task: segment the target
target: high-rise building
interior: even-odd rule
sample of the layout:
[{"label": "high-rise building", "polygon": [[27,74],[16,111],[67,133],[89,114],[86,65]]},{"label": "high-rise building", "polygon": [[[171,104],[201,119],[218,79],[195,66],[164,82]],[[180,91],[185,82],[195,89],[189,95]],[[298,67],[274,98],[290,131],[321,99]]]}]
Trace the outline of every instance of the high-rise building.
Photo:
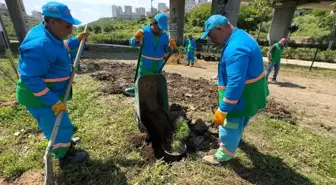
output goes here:
[{"label": "high-rise building", "polygon": [[120,18],[122,15],[122,7],[114,5],[112,5],[112,17],[115,18]]},{"label": "high-rise building", "polygon": [[198,4],[201,4],[209,2],[206,0],[198,0]]},{"label": "high-rise building", "polygon": [[154,15],[158,13],[158,10],[155,8],[151,8],[151,12],[153,16]]},{"label": "high-rise building", "polygon": [[145,16],[146,14],[145,8],[141,7],[137,8],[136,9],[136,15],[141,16]]},{"label": "high-rise building", "polygon": [[185,12],[188,12],[196,6],[196,4],[195,0],[185,0]]},{"label": "high-rise building", "polygon": [[0,13],[8,13],[7,7],[6,4],[2,3],[0,3]]},{"label": "high-rise building", "polygon": [[32,17],[36,19],[37,20],[42,21],[43,20],[42,15],[42,13],[38,11],[34,10],[32,12]]},{"label": "high-rise building", "polygon": [[132,10],[132,6],[124,6],[125,8],[125,14],[126,16],[130,16],[133,15]]},{"label": "high-rise building", "polygon": [[115,17],[113,18],[117,17],[117,6],[116,5],[112,5],[112,17]]},{"label": "high-rise building", "polygon": [[167,9],[166,3],[158,3],[158,11],[161,12]]}]

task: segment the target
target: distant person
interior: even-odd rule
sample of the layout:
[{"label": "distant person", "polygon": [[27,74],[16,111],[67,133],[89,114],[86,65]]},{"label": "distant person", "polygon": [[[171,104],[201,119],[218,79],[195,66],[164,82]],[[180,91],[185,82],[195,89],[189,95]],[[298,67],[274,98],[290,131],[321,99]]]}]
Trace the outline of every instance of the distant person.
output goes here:
[{"label": "distant person", "polygon": [[257,42],[252,38],[245,31],[233,26],[226,17],[219,15],[213,15],[205,21],[205,32],[200,39],[203,39],[209,36],[212,42],[223,47],[222,52],[222,56],[218,65],[218,97],[219,105],[214,115],[213,121],[215,125],[219,126],[219,138],[220,142],[219,147],[215,155],[208,155],[203,157],[202,161],[208,164],[217,165],[233,158],[234,157],[244,130],[253,116],[260,110],[266,107],[266,99],[269,93],[264,72],[263,59],[261,50]]},{"label": "distant person", "polygon": [[266,79],[268,82],[268,78],[269,74],[273,71],[272,70],[274,66],[274,72],[272,80],[273,82],[277,82],[277,79],[278,73],[280,69],[281,56],[283,52],[284,46],[286,42],[286,38],[282,38],[280,41],[274,44],[270,47],[270,49],[267,54],[268,62],[269,65],[265,75],[266,75]]},{"label": "distant person", "polygon": [[191,36],[193,35],[189,35],[189,39],[187,39],[186,44],[187,61],[186,67],[187,65],[188,67],[191,61],[191,67],[194,66],[195,57],[196,43],[195,39]]},{"label": "distant person", "polygon": [[[79,25],[81,22],[73,18],[67,6],[58,2],[49,2],[42,7],[42,13],[44,17],[44,21],[30,30],[25,38],[19,48],[19,59],[18,70],[20,77],[17,84],[16,93],[16,97],[18,102],[26,107],[29,112],[37,121],[39,127],[42,131],[45,137],[49,140],[57,117],[62,111],[64,112],[53,148],[53,152],[55,156],[61,164],[68,164],[79,163],[85,161],[87,157],[87,153],[73,150],[69,150],[74,146],[71,138],[73,134],[73,125],[68,115],[66,105],[62,102],[71,74],[71,63],[74,61],[70,57],[67,49],[64,44],[63,40],[67,38],[72,33],[73,25]],[[89,35],[85,32],[81,32],[75,37],[68,39],[67,42],[70,49],[78,48],[80,41]]]}]

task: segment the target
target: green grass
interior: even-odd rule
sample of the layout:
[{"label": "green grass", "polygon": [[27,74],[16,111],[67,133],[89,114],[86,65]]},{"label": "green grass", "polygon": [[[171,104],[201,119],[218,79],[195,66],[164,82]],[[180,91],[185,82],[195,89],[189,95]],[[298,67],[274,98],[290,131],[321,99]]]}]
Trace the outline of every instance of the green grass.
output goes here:
[{"label": "green grass", "polygon": [[[136,184],[140,185],[171,184],[258,184],[266,185],[271,184],[336,184],[336,142],[330,138],[325,137],[298,126],[260,116],[254,118],[245,132],[243,141],[238,149],[236,157],[223,166],[216,167],[203,164],[197,154],[191,154],[183,161],[168,165],[161,161],[153,162],[146,162],[140,151],[131,144],[128,138],[138,132],[134,116],[134,100],[120,95],[99,95],[98,88],[102,85],[87,75],[76,75],[74,89],[74,97],[68,104],[71,111],[70,117],[79,130],[74,135],[83,138],[77,147],[87,151],[91,159],[85,163],[66,167],[62,169],[55,163],[58,184]],[[42,159],[47,142],[43,140],[35,121],[21,105],[0,107],[0,177],[12,181],[23,173],[32,169],[43,170],[43,163]],[[3,101],[11,101],[15,96],[9,95],[15,93],[8,91],[8,97]],[[18,136],[13,135],[16,131],[21,131]]]}]

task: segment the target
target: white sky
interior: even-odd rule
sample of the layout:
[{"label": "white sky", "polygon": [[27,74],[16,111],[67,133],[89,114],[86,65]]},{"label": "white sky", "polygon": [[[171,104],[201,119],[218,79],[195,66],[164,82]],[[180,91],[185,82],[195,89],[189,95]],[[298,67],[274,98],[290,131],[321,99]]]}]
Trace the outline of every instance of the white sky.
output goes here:
[{"label": "white sky", "polygon": [[[112,17],[112,5],[122,6],[124,12],[124,5],[128,5],[132,6],[134,12],[136,7],[145,7],[147,12],[150,10],[151,2],[150,0],[56,0],[63,3],[67,5],[71,11],[71,13],[75,18],[79,20],[84,24],[94,21],[102,17]],[[37,11],[41,11],[41,7],[50,0],[23,0],[27,14],[31,16],[31,11],[35,10]],[[169,6],[169,0],[153,0],[153,7],[157,9],[158,3],[166,3],[167,6]],[[4,0],[0,0],[0,2],[5,3]]]}]

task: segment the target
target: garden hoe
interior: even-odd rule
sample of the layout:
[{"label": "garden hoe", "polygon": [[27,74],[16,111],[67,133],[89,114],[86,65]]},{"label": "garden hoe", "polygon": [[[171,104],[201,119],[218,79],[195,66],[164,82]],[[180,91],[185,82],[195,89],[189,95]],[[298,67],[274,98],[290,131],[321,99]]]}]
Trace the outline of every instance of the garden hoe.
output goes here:
[{"label": "garden hoe", "polygon": [[[46,148],[44,157],[45,169],[44,175],[45,177],[44,181],[44,185],[53,185],[55,184],[53,170],[52,157],[51,155],[53,148],[54,143],[57,135],[61,120],[62,120],[63,112],[59,112],[61,113],[57,116],[51,135],[49,143],[48,141],[48,145]],[[66,102],[70,93],[71,88],[74,77],[77,70],[78,60],[79,62],[81,54],[84,46],[85,39],[82,39],[80,43],[74,63],[73,67],[72,65],[72,70],[68,85],[64,96],[63,103],[66,104]],[[87,30],[87,26],[86,24],[84,31],[85,33]]]}]

